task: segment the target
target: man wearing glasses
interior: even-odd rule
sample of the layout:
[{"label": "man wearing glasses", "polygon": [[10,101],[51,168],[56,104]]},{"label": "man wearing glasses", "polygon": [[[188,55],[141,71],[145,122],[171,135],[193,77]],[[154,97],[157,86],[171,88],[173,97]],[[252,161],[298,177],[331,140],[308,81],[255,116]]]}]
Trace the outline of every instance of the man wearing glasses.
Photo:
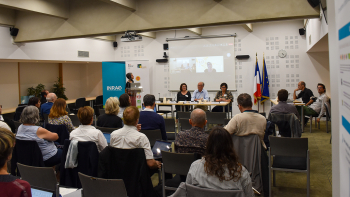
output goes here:
[{"label": "man wearing glasses", "polygon": [[[209,96],[207,91],[204,88],[203,90],[204,86],[204,82],[199,82],[197,86],[198,89],[193,92],[192,96],[191,101],[197,101],[201,100],[202,101],[206,100],[207,101],[209,100]],[[198,105],[194,108],[199,108],[205,111],[207,111],[208,107],[209,106],[202,105]]]},{"label": "man wearing glasses", "polygon": [[2,115],[2,105],[0,105],[0,128],[4,128],[9,130],[13,132],[14,134],[15,132],[15,126],[12,120],[4,118]]}]

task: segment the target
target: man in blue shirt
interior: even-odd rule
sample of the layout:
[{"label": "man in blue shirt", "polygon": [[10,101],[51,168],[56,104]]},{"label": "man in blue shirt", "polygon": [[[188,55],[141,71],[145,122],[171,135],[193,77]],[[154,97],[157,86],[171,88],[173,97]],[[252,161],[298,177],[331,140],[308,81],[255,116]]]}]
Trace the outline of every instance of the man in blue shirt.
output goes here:
[{"label": "man in blue shirt", "polygon": [[57,99],[57,97],[55,93],[49,93],[46,98],[47,102],[47,103],[42,104],[40,109],[40,113],[43,117],[43,114],[50,114],[50,111],[53,105],[53,104]]},{"label": "man in blue shirt", "polygon": [[162,140],[167,140],[167,137],[165,127],[165,122],[163,117],[155,112],[154,113],[155,101],[155,96],[150,94],[148,94],[144,96],[143,100],[145,108],[140,112],[139,123],[141,126],[142,130],[153,130],[160,129],[162,137]]},{"label": "man in blue shirt", "polygon": [[[199,82],[197,86],[198,89],[193,92],[191,100],[192,101],[207,100],[207,101],[209,100],[209,96],[207,91],[204,88],[203,90],[204,86],[204,82]],[[208,107],[208,106],[197,105],[195,108],[199,108],[205,111],[207,111]]]}]

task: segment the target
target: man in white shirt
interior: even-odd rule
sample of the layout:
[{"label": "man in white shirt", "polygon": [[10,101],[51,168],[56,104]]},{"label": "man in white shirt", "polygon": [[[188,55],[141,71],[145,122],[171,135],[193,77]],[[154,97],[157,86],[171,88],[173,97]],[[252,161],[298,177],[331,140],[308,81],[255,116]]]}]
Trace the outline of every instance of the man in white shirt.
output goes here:
[{"label": "man in white shirt", "polygon": [[[197,86],[198,89],[193,92],[192,96],[191,101],[196,101],[203,100],[203,99],[208,101],[209,100],[209,96],[207,91],[204,88],[203,90],[204,86],[204,82],[199,82]],[[208,106],[202,105],[198,105],[194,108],[199,108],[205,111],[209,110],[208,109]]]},{"label": "man in white shirt", "polygon": [[145,134],[139,132],[136,127],[139,121],[140,112],[139,112],[138,108],[134,107],[135,106],[131,106],[124,109],[123,115],[124,127],[120,129],[116,130],[111,133],[110,142],[110,146],[121,149],[126,149],[143,148],[145,153],[147,164],[150,169],[157,169],[161,167],[161,163],[153,159],[153,154],[151,149],[149,140]]}]

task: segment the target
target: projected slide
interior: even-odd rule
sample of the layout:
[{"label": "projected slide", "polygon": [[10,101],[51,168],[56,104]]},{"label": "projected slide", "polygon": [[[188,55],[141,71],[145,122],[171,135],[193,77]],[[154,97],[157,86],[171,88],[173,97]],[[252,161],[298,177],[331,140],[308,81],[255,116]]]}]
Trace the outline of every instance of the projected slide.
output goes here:
[{"label": "projected slide", "polygon": [[220,72],[224,72],[224,67],[223,56],[213,56],[209,57],[197,57],[196,60],[196,72],[199,73],[211,73]]}]

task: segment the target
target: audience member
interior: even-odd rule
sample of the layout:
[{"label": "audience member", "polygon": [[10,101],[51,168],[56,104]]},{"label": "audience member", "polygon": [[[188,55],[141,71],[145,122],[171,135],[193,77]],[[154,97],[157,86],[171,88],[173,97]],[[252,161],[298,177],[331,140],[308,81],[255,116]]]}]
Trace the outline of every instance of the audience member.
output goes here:
[{"label": "audience member", "polygon": [[122,128],[123,126],[122,119],[116,115],[119,113],[119,101],[117,97],[111,97],[109,98],[108,98],[105,104],[105,114],[99,116],[97,122],[97,126],[101,127],[118,128]]},{"label": "audience member", "polygon": [[[217,92],[217,93],[214,100],[217,102],[230,102],[230,104],[226,105],[225,108],[225,112],[228,112],[232,107],[233,96],[231,92],[227,90],[228,87],[226,83],[222,83],[220,86],[221,91]],[[212,112],[223,112],[223,106],[215,106],[212,110]]]},{"label": "audience member", "polygon": [[144,149],[148,167],[151,169],[158,169],[162,166],[160,162],[153,159],[153,154],[150,145],[149,141],[145,134],[139,132],[136,126],[139,121],[140,113],[137,107],[131,106],[125,109],[123,115],[124,127],[120,129],[116,130],[111,133],[110,140],[110,146],[121,149],[125,149],[142,148]]},{"label": "audience member", "polygon": [[[207,143],[204,157],[192,163],[187,176],[186,184],[190,184],[198,187],[221,190],[241,190],[244,192],[244,196],[249,197],[254,197],[250,175],[247,169],[243,165],[239,163],[238,157],[234,150],[231,136],[223,127],[214,127],[210,133]],[[181,185],[174,194],[173,197],[182,196],[186,196],[186,186]]]},{"label": "audience member", "polygon": [[40,100],[42,104],[47,103],[47,99],[46,101],[47,96],[49,93],[49,91],[47,90],[42,90],[41,95],[41,100]]},{"label": "audience member", "polygon": [[119,110],[118,117],[123,118],[123,113],[126,108],[131,105],[131,100],[129,95],[125,93],[123,94],[119,97],[120,104],[119,107],[120,107]]},{"label": "audience member", "polygon": [[[191,101],[191,94],[187,89],[187,85],[186,83],[182,83],[180,86],[180,90],[177,94],[177,101]],[[177,105],[176,107],[176,111],[181,111],[180,108],[181,107]],[[178,120],[178,115],[176,112],[176,123]],[[188,106],[185,106],[185,111],[188,111]]]},{"label": "audience member", "polygon": [[5,118],[2,115],[2,105],[0,105],[0,128],[2,128],[12,131],[14,134],[16,130],[16,128],[14,124],[13,120]]},{"label": "audience member", "polygon": [[15,145],[15,135],[9,130],[2,128],[0,128],[0,192],[1,196],[8,197],[31,197],[31,191],[30,184],[26,181],[22,180],[17,177],[10,175],[7,170],[7,165],[8,161],[10,161],[12,157],[12,151]]},{"label": "audience member", "polygon": [[[209,100],[209,96],[207,91],[204,88],[203,90],[204,86],[204,82],[199,82],[197,86],[198,89],[193,92],[191,100],[194,101],[200,101],[207,100],[207,101]],[[207,111],[208,107],[203,105],[196,105],[197,106],[194,108],[199,108],[205,111]]]},{"label": "audience member", "polygon": [[85,106],[80,108],[77,115],[82,125],[79,125],[79,127],[71,132],[70,135],[70,140],[85,141],[90,141],[95,142],[99,152],[101,152],[107,145],[108,147],[107,141],[102,132],[91,125],[93,121],[94,110],[90,107],[89,106]]},{"label": "audience member", "polygon": [[175,148],[178,153],[197,153],[201,155],[204,155],[206,147],[207,140],[208,138],[208,134],[204,132],[204,128],[207,122],[206,117],[206,113],[201,109],[194,109],[191,114],[191,119],[190,117],[189,122],[192,126],[193,127],[189,130],[184,131],[180,131],[177,135],[175,142]]},{"label": "audience member", "polygon": [[35,106],[39,109],[40,109],[41,103],[41,102],[38,97],[31,97],[28,102],[28,106]]},{"label": "audience member", "polygon": [[61,149],[57,149],[54,143],[59,137],[58,137],[57,133],[53,133],[39,126],[34,125],[39,122],[39,110],[34,106],[27,106],[23,111],[21,115],[20,122],[23,124],[19,126],[16,136],[16,139],[23,140],[31,140],[37,142],[42,153],[45,166],[50,167],[59,164],[61,160],[62,151]]},{"label": "audience member", "polygon": [[165,122],[163,117],[155,112],[154,113],[155,101],[155,96],[150,94],[148,94],[144,96],[143,100],[145,108],[144,110],[140,112],[139,124],[141,124],[143,130],[153,130],[160,129],[162,137],[162,140],[167,140],[167,137],[165,127]]},{"label": "audience member", "polygon": [[50,113],[48,117],[48,122],[49,124],[58,125],[66,125],[67,128],[69,132],[70,132],[75,129],[70,118],[68,117],[68,113],[66,110],[66,102],[64,99],[60,98],[54,102],[54,103],[50,111]]},{"label": "audience member", "polygon": [[294,113],[298,118],[300,121],[300,116],[298,112],[296,107],[294,105],[288,104],[287,103],[288,95],[288,91],[284,89],[280,89],[282,90],[279,90],[277,95],[278,97],[278,101],[279,101],[278,105],[275,105],[271,108],[270,113],[281,113],[283,114]]},{"label": "audience member", "polygon": [[51,107],[52,107],[54,102],[57,100],[57,97],[55,93],[49,93],[46,98],[47,102],[48,103],[43,103],[41,106],[40,113],[43,117],[44,114],[50,114]]},{"label": "audience member", "polygon": [[[320,96],[316,99],[317,98],[312,99],[309,101],[310,105],[308,106],[303,106],[304,114],[304,115],[309,116],[316,116],[317,118],[317,122],[319,122],[321,117],[323,116],[326,111],[324,104],[326,103],[329,104],[329,98],[326,94],[326,88],[324,84],[319,83],[317,86],[318,92]],[[306,125],[306,122],[305,123]]]},{"label": "audience member", "polygon": [[[304,81],[300,81],[298,84],[298,88],[294,90],[293,97],[294,101],[296,99],[302,98],[303,104],[304,102],[306,106],[310,105],[312,103],[309,103],[311,98],[312,97],[314,96],[312,91],[310,89],[306,88],[306,85]],[[297,95],[296,96],[296,91],[297,91],[300,90],[302,91]]]},{"label": "audience member", "polygon": [[264,147],[266,150],[266,146],[263,140],[264,138],[265,131],[266,127],[266,121],[265,117],[259,114],[256,110],[252,110],[252,105],[253,105],[251,97],[249,94],[244,93],[239,95],[237,99],[238,107],[241,113],[234,116],[225,127],[225,128],[230,134],[234,134],[238,136],[244,136],[249,135],[256,134],[260,137],[261,143]]}]

